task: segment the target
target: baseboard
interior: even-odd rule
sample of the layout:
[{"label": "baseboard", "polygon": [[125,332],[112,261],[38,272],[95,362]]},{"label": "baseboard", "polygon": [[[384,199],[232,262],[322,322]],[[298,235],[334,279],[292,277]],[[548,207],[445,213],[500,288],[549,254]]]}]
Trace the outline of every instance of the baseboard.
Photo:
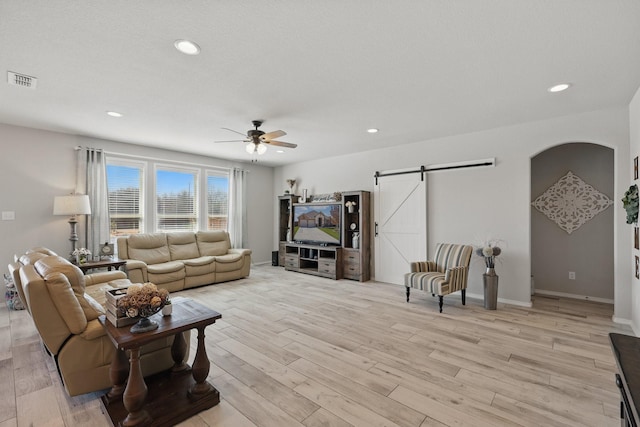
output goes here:
[{"label": "baseboard", "polygon": [[615,323],[629,326],[632,330],[635,336],[640,336],[637,329],[634,324],[632,320],[623,318],[615,317],[617,316],[612,316],[612,321]]},{"label": "baseboard", "polygon": [[552,291],[543,290],[535,288],[535,292],[536,294],[552,296],[584,300],[610,304],[614,304],[614,299],[609,299],[589,296]]},{"label": "baseboard", "polygon": [[[512,305],[530,308],[532,307],[532,305],[531,301],[527,302],[524,302],[515,300],[511,300],[502,298],[498,298],[497,302]],[[472,294],[468,292],[466,294],[467,299],[468,298],[475,299],[479,300],[484,301],[484,294]]]}]

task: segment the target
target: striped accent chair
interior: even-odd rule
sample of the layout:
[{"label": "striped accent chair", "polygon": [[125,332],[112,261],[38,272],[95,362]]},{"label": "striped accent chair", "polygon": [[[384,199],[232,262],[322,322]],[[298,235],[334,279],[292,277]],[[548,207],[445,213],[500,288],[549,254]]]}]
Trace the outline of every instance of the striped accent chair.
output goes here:
[{"label": "striped accent chair", "polygon": [[436,246],[434,261],[414,262],[410,264],[411,272],[404,275],[407,303],[409,300],[411,287],[439,296],[439,311],[442,312],[443,296],[457,291],[461,291],[463,305],[465,305],[465,296],[467,285],[469,265],[473,249],[470,245],[439,243]]}]

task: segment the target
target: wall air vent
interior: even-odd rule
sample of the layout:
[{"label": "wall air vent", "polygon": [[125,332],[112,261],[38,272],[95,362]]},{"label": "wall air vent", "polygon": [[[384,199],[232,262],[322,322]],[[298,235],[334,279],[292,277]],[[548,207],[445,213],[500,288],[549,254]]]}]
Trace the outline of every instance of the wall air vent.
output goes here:
[{"label": "wall air vent", "polygon": [[8,71],[8,84],[23,87],[25,88],[36,89],[37,83],[37,78],[30,76],[14,72]]}]

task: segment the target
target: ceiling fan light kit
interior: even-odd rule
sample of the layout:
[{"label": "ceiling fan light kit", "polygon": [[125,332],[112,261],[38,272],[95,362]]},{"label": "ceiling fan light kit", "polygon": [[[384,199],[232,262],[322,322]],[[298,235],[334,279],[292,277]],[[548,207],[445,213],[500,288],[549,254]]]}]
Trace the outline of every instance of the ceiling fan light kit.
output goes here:
[{"label": "ceiling fan light kit", "polygon": [[257,152],[258,155],[264,154],[267,150],[267,148],[265,144],[255,144],[251,142],[247,144],[246,149],[247,153],[252,154]]},{"label": "ceiling fan light kit", "polygon": [[[250,154],[256,153],[259,155],[264,154],[267,150],[267,144],[289,148],[297,148],[296,144],[279,141],[273,139],[286,135],[286,131],[278,130],[267,133],[259,129],[263,122],[259,120],[252,121],[255,128],[248,131],[246,139],[240,140],[214,141],[218,143],[223,142],[243,142],[248,143],[244,149]],[[226,130],[243,135],[242,133],[228,128],[222,128]]]}]

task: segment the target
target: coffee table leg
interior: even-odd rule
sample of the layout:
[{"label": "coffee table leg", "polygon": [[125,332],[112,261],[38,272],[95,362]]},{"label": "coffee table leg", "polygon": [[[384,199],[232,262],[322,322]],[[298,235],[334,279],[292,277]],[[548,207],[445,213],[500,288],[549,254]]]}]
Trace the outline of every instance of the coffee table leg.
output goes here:
[{"label": "coffee table leg", "polygon": [[127,359],[125,351],[120,349],[116,349],[109,371],[112,386],[111,390],[107,393],[106,398],[109,403],[121,400],[126,385],[126,381],[129,373],[129,362]]},{"label": "coffee table leg", "polygon": [[130,367],[128,383],[124,392],[123,399],[124,407],[128,410],[128,415],[121,424],[126,427],[146,425],[152,421],[146,410],[143,409],[148,390],[143,377],[140,364],[140,348],[130,350]]},{"label": "coffee table leg", "polygon": [[172,368],[172,372],[179,372],[184,370],[188,368],[188,365],[184,361],[186,353],[187,348],[186,341],[184,337],[183,333],[179,333],[174,336],[174,340],[171,349],[171,353],[174,364]]},{"label": "coffee table leg", "polygon": [[188,395],[191,399],[196,400],[211,391],[214,388],[206,381],[210,368],[210,363],[206,354],[205,343],[204,344],[205,338],[204,330],[205,326],[197,327],[198,331],[198,335],[197,339],[198,341],[196,355],[192,367],[192,373],[193,377],[196,382],[189,390]]}]

